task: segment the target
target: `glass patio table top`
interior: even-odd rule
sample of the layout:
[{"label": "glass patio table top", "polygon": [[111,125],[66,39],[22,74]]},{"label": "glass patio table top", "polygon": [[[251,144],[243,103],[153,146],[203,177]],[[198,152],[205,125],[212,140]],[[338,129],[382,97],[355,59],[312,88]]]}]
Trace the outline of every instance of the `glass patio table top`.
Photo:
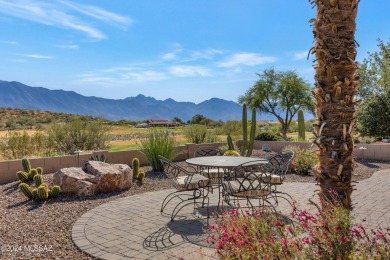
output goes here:
[{"label": "glass patio table top", "polygon": [[227,156],[206,156],[204,157],[198,157],[187,159],[186,162],[191,165],[207,167],[224,168],[230,168],[238,166],[242,164],[248,163],[259,164],[267,164],[269,160],[262,158],[247,157]]}]

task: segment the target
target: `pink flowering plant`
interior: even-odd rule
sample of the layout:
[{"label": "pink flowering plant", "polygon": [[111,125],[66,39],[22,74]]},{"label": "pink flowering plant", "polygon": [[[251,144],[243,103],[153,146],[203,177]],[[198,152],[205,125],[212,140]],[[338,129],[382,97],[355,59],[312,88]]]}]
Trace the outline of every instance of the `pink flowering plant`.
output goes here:
[{"label": "pink flowering plant", "polygon": [[362,225],[352,226],[352,219],[349,211],[341,207],[336,200],[332,202],[321,201],[322,207],[316,205],[318,210],[317,214],[311,214],[306,211],[298,210],[295,203],[289,220],[267,210],[257,211],[243,211],[231,210],[225,213],[215,224],[210,226],[213,231],[209,239],[209,243],[214,244],[218,255],[220,259],[390,259],[390,228],[373,230],[368,234]]}]

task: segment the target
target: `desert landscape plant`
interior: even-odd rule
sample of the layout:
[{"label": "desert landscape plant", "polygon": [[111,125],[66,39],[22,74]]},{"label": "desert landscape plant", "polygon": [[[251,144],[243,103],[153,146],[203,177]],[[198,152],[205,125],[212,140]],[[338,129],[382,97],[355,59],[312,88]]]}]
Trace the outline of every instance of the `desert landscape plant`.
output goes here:
[{"label": "desert landscape plant", "polygon": [[170,133],[168,130],[150,129],[148,137],[140,141],[138,145],[147,158],[153,170],[153,171],[162,172],[165,170],[159,159],[157,155],[161,155],[168,159],[172,159],[176,157],[177,153],[175,149],[176,142],[174,137]]},{"label": "desert landscape plant", "polygon": [[330,190],[332,201],[321,201],[322,206],[313,203],[319,211],[313,214],[297,208],[293,202],[293,210],[291,214],[292,222],[287,221],[279,215],[267,210],[251,212],[247,211],[230,210],[217,220],[216,224],[209,227],[214,231],[209,238],[209,243],[214,244],[216,248],[217,254],[220,259],[388,259],[390,255],[390,229],[380,229],[367,232],[364,227],[359,224],[350,229],[352,219],[348,209],[341,207],[341,202],[334,190]]}]

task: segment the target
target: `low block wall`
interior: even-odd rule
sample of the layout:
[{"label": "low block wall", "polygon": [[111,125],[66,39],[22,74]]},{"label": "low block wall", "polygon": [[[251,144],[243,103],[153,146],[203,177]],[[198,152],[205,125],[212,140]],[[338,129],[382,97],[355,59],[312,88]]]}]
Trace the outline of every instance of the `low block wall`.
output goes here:
[{"label": "low block wall", "polygon": [[[110,163],[131,165],[133,158],[139,158],[141,165],[147,165],[148,161],[144,154],[138,150],[130,150],[128,151],[113,152],[103,151],[96,151],[92,153],[83,153],[79,155],[71,155],[46,158],[38,158],[30,159],[32,167],[42,167],[45,174],[49,173],[53,173],[62,168],[75,167],[81,167],[88,159],[91,155],[104,154]],[[354,151],[353,156],[357,158],[372,159],[385,160],[390,161],[390,144],[356,144]],[[9,161],[0,161],[0,184],[8,183],[17,180],[16,173],[18,171],[23,170],[21,160],[11,160]],[[176,147],[176,149],[179,153],[175,160],[183,160],[194,157],[194,153],[198,148],[206,146],[219,147],[227,143],[214,143],[212,144],[187,144]],[[261,149],[263,144],[267,144],[273,151],[279,152],[286,146],[294,145],[304,148],[309,148],[312,143],[302,142],[282,142],[260,141],[256,141],[254,145],[254,149]],[[362,147],[365,149],[360,149]]]},{"label": "low block wall", "polygon": [[[92,153],[82,153],[79,155],[72,155],[43,158],[35,158],[29,159],[32,167],[42,167],[44,171],[44,174],[53,173],[63,168],[74,167],[81,167],[88,158],[93,155],[99,155],[104,154],[108,159],[108,163],[121,164],[127,164],[131,166],[132,158],[138,158],[141,165],[147,165],[148,161],[145,155],[140,150],[134,150],[115,152],[110,152],[103,150],[105,151],[96,151]],[[8,161],[0,161],[0,184],[12,182],[17,180],[16,173],[18,171],[23,170],[21,160],[10,160]],[[218,147],[225,144],[223,143],[216,143],[214,144],[201,144],[203,145],[189,144],[183,145],[176,147],[176,151],[179,153],[175,160],[184,160],[193,157],[194,153],[199,147],[208,146]]]}]

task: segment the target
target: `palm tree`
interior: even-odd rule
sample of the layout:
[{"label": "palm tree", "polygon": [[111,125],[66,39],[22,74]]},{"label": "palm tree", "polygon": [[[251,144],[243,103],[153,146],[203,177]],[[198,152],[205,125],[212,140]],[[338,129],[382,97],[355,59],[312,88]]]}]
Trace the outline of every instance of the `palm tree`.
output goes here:
[{"label": "palm tree", "polygon": [[353,169],[352,162],[354,123],[354,115],[356,102],[354,98],[359,80],[357,73],[357,65],[355,61],[357,44],[354,37],[356,26],[357,9],[359,0],[308,0],[317,6],[316,18],[312,20],[315,45],[311,52],[316,57],[315,76],[315,82],[316,88],[313,94],[315,98],[315,108],[316,122],[314,126],[315,144],[319,147],[318,156],[318,162],[315,173],[321,189],[320,196],[324,198],[330,198],[329,189],[334,190],[340,197],[344,208],[351,209],[351,196],[352,190],[351,177]]}]

